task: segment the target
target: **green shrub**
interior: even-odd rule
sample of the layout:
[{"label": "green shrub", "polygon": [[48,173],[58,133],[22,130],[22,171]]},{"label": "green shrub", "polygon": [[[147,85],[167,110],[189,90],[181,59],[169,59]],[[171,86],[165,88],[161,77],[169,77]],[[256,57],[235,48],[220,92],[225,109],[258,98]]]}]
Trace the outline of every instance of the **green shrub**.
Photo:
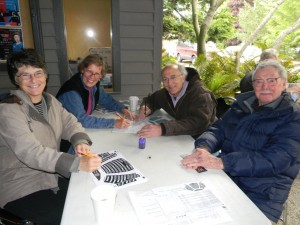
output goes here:
[{"label": "green shrub", "polygon": [[235,97],[237,91],[239,91],[239,84],[240,80],[247,72],[251,70],[252,66],[252,62],[247,62],[241,65],[241,73],[235,73],[235,63],[234,59],[230,58],[231,57],[220,56],[216,53],[210,53],[210,59],[207,59],[204,55],[199,55],[195,64],[196,67],[199,73],[204,85],[213,92],[216,98],[228,96]]},{"label": "green shrub", "polygon": [[176,57],[171,56],[167,53],[165,49],[163,47],[162,52],[162,59],[161,68],[163,68],[168,64],[176,64],[177,62]]},{"label": "green shrub", "polygon": [[[210,53],[209,58],[203,55],[198,55],[197,59],[194,65],[198,71],[201,79],[203,83],[207,88],[213,92],[216,98],[229,96],[234,97],[239,90],[239,84],[242,77],[249,72],[255,68],[255,61],[251,60],[241,63],[240,68],[240,73],[236,73],[236,63],[234,59],[225,56],[221,56],[216,53]],[[296,72],[292,72],[295,66],[292,60],[281,60],[282,65],[287,69],[288,73],[288,83],[295,83],[300,82],[300,71]],[[177,63],[176,58],[163,53],[162,58],[162,67],[169,63]]]}]

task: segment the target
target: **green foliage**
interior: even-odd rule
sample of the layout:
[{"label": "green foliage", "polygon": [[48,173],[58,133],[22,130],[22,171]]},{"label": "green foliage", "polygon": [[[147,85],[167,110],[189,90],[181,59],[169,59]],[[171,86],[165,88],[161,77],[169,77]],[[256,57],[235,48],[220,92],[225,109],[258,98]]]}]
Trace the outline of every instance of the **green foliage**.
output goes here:
[{"label": "green foliage", "polygon": [[179,21],[178,18],[177,18],[173,16],[169,15],[163,17],[163,39],[166,40],[178,39],[183,40],[190,40],[191,42],[195,42],[196,39],[192,23],[188,23],[183,21]]},{"label": "green foliage", "polygon": [[281,55],[281,57],[285,58],[285,60],[281,60],[282,65],[285,67],[288,73],[288,83],[299,83],[300,81],[300,71],[298,68],[298,71],[294,72],[295,70],[295,66],[293,61],[292,60],[288,60],[286,59],[287,57]]},{"label": "green foliage", "polygon": [[164,0],[163,3],[164,14],[163,19],[163,39],[168,40],[177,39],[184,40],[188,40],[194,43],[196,39],[192,21],[191,14],[188,15],[182,12],[187,11],[191,11],[191,9],[190,0],[183,0],[179,1],[171,0]]},{"label": "green foliage", "polygon": [[[274,6],[278,0],[254,0],[254,5],[252,0],[231,0],[231,9],[235,10],[239,7],[237,17],[233,18],[224,4],[214,16],[212,23],[209,28],[207,37],[207,41],[213,41],[219,46],[225,46],[229,39],[233,39],[235,37],[240,40],[246,40],[261,22],[261,21]],[[240,64],[240,74],[235,73],[236,64],[234,59],[220,56],[216,54],[211,54],[208,60],[204,55],[199,55],[196,61],[195,66],[199,72],[205,86],[214,92],[217,97],[234,96],[239,87],[240,78],[255,67],[255,62],[252,60]],[[192,23],[191,15],[182,12],[191,12],[191,0],[164,0],[164,27],[163,33],[164,39],[175,39],[195,41],[195,32]],[[281,5],[272,18],[260,32],[255,39],[253,44],[262,49],[272,48],[275,41],[282,30],[285,30],[296,22],[300,14],[300,1],[290,0],[285,0],[284,4]],[[281,44],[279,57],[282,63],[288,71],[288,82],[300,82],[300,72],[292,72],[294,67],[293,59],[299,59],[300,53],[295,50],[299,46],[300,40],[300,28],[287,36]],[[201,24],[211,1],[204,0],[198,2],[199,22]],[[170,62],[176,64],[176,58],[163,54],[162,67]],[[233,30],[234,24],[239,25],[238,30]],[[244,4],[246,1],[252,4]]]},{"label": "green foliage", "polygon": [[204,85],[213,92],[216,98],[228,96],[234,97],[239,88],[239,84],[240,80],[248,70],[249,66],[250,68],[249,62],[243,64],[240,75],[235,72],[235,63],[234,59],[229,58],[220,56],[215,53],[211,53],[209,61],[204,55],[199,55],[195,64],[196,67],[199,73]]},{"label": "green foliage", "polygon": [[[272,8],[277,4],[278,0],[230,0],[219,8],[214,16],[212,23],[209,27],[206,41],[213,41],[219,46],[226,46],[229,40],[237,39],[241,41],[246,40],[257,27]],[[164,12],[163,23],[163,39],[169,40],[174,39],[188,40],[192,42],[196,42],[195,32],[192,21],[191,0],[163,0],[163,7]],[[252,44],[254,44],[259,47],[259,44],[264,43],[262,49],[271,48],[281,31],[285,30],[294,24],[299,17],[300,13],[300,1],[290,0],[286,0],[274,14],[271,19],[259,33]],[[299,29],[286,36],[280,47],[280,52],[295,58],[300,56],[293,49],[299,47],[300,39],[300,29]],[[208,0],[198,1],[198,13],[199,25],[201,25],[206,14],[209,4],[212,2]],[[236,17],[231,16],[230,11],[235,13]],[[237,28],[235,31],[234,26]]]},{"label": "green foliage", "polygon": [[163,68],[168,64],[176,64],[177,62],[176,57],[175,57],[168,55],[165,49],[162,49],[162,59],[161,68]]},{"label": "green foliage", "polygon": [[[197,42],[196,41],[196,33],[193,26],[192,15],[191,0],[163,0],[163,15],[163,39],[168,40],[175,39],[179,39],[185,41],[187,40],[193,43]],[[221,13],[219,19],[213,28],[209,40],[213,40],[217,39],[222,41],[231,36],[233,26],[229,14],[225,14]],[[198,17],[199,25],[201,25],[205,16],[207,15],[208,6],[212,2],[209,0],[203,0],[198,2]],[[223,19],[223,25],[220,24]]]},{"label": "green foliage", "polygon": [[[286,0],[280,7],[280,8],[272,18],[268,24],[267,23],[264,35],[265,36],[261,36],[261,39],[266,40],[273,44],[273,43],[276,39],[282,30],[284,30],[288,28],[294,24],[299,18],[300,12],[300,1],[288,0]],[[299,46],[300,36],[300,29],[298,29],[293,32],[287,36],[281,45],[281,51],[285,53],[286,54],[290,54],[287,50],[291,48],[289,47],[297,47]]]},{"label": "green foliage", "polygon": [[[300,1],[290,0],[286,0],[279,8],[275,13],[270,20],[266,25],[260,32],[256,38],[254,44],[260,48],[259,44],[264,43],[265,47],[261,47],[262,49],[271,48],[281,31],[286,29],[293,25],[299,18],[300,12]],[[236,34],[239,39],[242,40],[246,39],[257,26],[268,12],[273,8],[276,1],[278,0],[269,0],[267,1],[255,0],[255,8],[247,5],[240,11],[239,17],[239,21],[242,28],[242,32]],[[295,53],[289,50],[293,47],[298,47],[300,42],[300,29],[293,32],[287,36],[281,44],[280,48],[280,52],[287,56],[297,57]]]},{"label": "green foliage", "polygon": [[288,77],[288,83],[300,83],[300,73],[290,73]]},{"label": "green foliage", "polygon": [[222,8],[222,10],[215,16],[213,21],[209,29],[207,41],[212,41],[216,43],[224,43],[235,36],[235,30],[233,25],[235,20],[228,8],[226,7],[227,8]]},{"label": "green foliage", "polygon": [[[194,65],[198,71],[201,79],[203,83],[207,88],[213,92],[216,98],[230,96],[235,97],[237,91],[239,91],[239,84],[242,77],[247,73],[255,68],[255,60],[246,61],[242,64],[241,62],[240,73],[235,72],[236,63],[234,59],[227,57],[221,56],[216,53],[210,53],[209,59],[203,55],[199,55]],[[288,83],[300,83],[300,70],[293,72],[295,66],[293,60],[280,60],[283,66],[287,69],[288,73]],[[162,67],[169,63],[176,63],[176,58],[163,53]],[[284,56],[280,55],[281,58],[287,58]]]}]

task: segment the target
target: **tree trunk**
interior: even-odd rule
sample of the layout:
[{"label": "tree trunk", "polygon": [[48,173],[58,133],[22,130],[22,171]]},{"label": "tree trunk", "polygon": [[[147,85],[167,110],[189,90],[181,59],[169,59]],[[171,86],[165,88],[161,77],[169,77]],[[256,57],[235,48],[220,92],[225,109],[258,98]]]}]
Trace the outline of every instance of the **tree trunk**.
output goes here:
[{"label": "tree trunk", "polygon": [[243,43],[241,48],[239,52],[237,52],[236,59],[236,72],[239,73],[240,67],[240,59],[242,55],[245,50],[254,40],[258,34],[263,28],[266,24],[271,18],[279,7],[285,0],[279,0],[279,1],[273,9],[269,12],[258,26],[254,32],[250,35],[248,39],[246,39],[244,43]]},{"label": "tree trunk", "polygon": [[198,17],[198,12],[197,8],[198,4],[198,0],[192,0],[192,19],[195,33],[197,42],[198,42],[198,38],[200,33],[200,29]]},{"label": "tree trunk", "polygon": [[278,51],[280,46],[282,42],[285,38],[288,35],[300,27],[300,19],[298,19],[293,25],[285,30],[281,31],[274,44],[273,47],[275,49]]},{"label": "tree trunk", "polygon": [[225,0],[210,0],[210,6],[206,16],[205,17],[201,25],[201,28],[199,25],[197,8],[198,2],[198,0],[192,0],[192,13],[193,23],[197,41],[197,55],[202,54],[206,55],[206,50],[205,45],[207,33],[217,9],[222,5]]}]

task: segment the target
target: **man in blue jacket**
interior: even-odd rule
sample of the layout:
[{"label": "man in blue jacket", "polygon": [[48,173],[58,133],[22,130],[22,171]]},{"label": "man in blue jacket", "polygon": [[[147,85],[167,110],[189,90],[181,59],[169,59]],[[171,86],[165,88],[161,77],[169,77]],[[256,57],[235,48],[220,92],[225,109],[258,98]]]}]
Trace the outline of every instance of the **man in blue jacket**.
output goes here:
[{"label": "man in blue jacket", "polygon": [[[270,220],[276,223],[280,217],[283,209],[283,206],[288,196],[291,186],[299,171],[300,157],[300,137],[299,133],[300,127],[300,108],[296,105],[285,91],[287,79],[287,72],[278,61],[270,60],[259,63],[254,72],[252,77],[254,91],[241,94],[237,97],[237,101],[233,104],[230,110],[226,113],[195,141],[196,150],[190,155],[183,159],[182,163],[185,167],[194,169],[200,166],[212,169],[223,169],[233,180]],[[221,150],[220,156],[216,157],[211,154],[218,151]]]}]

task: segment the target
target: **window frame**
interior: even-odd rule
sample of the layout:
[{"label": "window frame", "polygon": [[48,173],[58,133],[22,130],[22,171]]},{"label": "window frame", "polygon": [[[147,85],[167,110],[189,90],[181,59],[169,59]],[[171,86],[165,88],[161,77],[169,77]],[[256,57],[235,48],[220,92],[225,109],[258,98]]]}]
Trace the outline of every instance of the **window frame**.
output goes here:
[{"label": "window frame", "polygon": [[[70,78],[70,72],[68,64],[67,49],[66,43],[65,28],[64,14],[63,1],[59,0],[53,0],[53,4],[54,24],[56,24],[55,29],[56,42],[57,44],[58,66],[60,73],[60,79],[61,85]],[[112,46],[112,60],[113,82],[113,88],[112,93],[121,93],[121,69],[120,62],[121,64],[120,48],[120,17],[119,13],[120,9],[120,4],[119,0],[111,0],[111,28],[112,34],[111,38]],[[44,45],[43,41],[42,26],[40,7],[40,3],[39,0],[29,0],[32,20],[32,27],[34,38],[34,45],[36,50],[46,59]],[[5,69],[6,71],[6,64]]]}]

